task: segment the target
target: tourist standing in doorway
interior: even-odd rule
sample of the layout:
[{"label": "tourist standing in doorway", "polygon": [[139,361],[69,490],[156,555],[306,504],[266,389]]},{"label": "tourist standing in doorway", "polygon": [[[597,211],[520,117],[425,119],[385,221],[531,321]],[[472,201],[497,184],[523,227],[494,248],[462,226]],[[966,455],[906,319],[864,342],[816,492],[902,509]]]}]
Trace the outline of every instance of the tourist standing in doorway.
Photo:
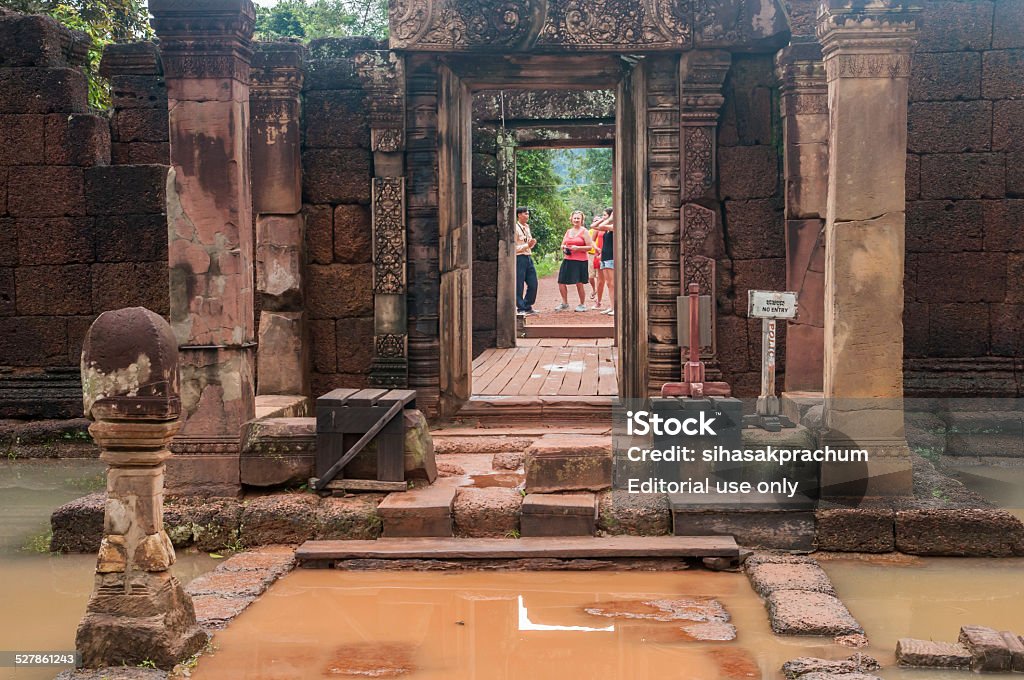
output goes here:
[{"label": "tourist standing in doorway", "polygon": [[606,208],[604,218],[594,225],[594,229],[603,233],[601,253],[601,265],[600,272],[609,301],[608,311],[600,312],[610,316],[614,315],[614,223],[612,208]]},{"label": "tourist standing in doorway", "polygon": [[536,245],[536,241],[532,236],[528,222],[530,213],[526,207],[518,207],[516,211],[515,240],[516,264],[516,302],[518,315],[532,315],[537,313],[532,306],[536,299],[538,288],[538,280],[532,256],[532,248]]},{"label": "tourist standing in doorway", "polygon": [[562,246],[564,258],[559,271],[558,282],[562,302],[554,311],[563,311],[569,309],[568,298],[568,285],[575,285],[577,290],[579,305],[575,307],[575,312],[585,312],[587,308],[585,304],[585,285],[588,281],[588,257],[587,252],[595,247],[587,229],[583,225],[585,217],[582,211],[576,210],[571,215],[572,226],[566,231],[562,242]]}]

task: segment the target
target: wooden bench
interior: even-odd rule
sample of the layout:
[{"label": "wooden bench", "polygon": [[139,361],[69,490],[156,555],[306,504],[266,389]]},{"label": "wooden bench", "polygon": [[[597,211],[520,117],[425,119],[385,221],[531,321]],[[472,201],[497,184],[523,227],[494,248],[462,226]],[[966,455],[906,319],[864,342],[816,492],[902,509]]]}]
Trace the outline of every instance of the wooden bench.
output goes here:
[{"label": "wooden bench", "polygon": [[[319,397],[316,402],[316,475],[311,481],[312,490],[323,491],[342,489],[353,490],[396,491],[405,490],[404,457],[405,428],[402,410],[415,408],[415,392],[410,390],[365,389],[361,390],[341,388]],[[377,458],[376,462],[377,480],[343,480],[344,467],[372,441],[376,442]]]}]

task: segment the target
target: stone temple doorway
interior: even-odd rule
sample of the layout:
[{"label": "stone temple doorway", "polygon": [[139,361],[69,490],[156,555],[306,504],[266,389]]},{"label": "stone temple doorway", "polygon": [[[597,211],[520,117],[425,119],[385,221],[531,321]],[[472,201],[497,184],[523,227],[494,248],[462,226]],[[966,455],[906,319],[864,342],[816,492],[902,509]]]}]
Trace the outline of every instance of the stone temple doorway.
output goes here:
[{"label": "stone temple doorway", "polygon": [[[646,334],[635,331],[646,327],[646,301],[639,292],[646,290],[646,234],[642,226],[646,154],[637,148],[642,133],[643,78],[634,73],[643,66],[641,61],[620,59],[617,55],[558,56],[520,55],[487,60],[449,55],[439,62],[437,92],[439,259],[441,272],[439,310],[439,409],[442,415],[455,415],[473,397],[472,248],[471,92],[479,89],[519,89],[612,90],[616,91],[615,146],[616,168],[614,207],[617,220],[616,257],[623,263],[616,271],[616,311],[619,321],[612,366],[617,371],[616,394],[638,397],[646,392]],[[508,233],[499,238],[499,260],[514,253],[514,242]],[[503,268],[498,292],[514,290],[514,269]],[[624,357],[622,347],[632,348]]]}]

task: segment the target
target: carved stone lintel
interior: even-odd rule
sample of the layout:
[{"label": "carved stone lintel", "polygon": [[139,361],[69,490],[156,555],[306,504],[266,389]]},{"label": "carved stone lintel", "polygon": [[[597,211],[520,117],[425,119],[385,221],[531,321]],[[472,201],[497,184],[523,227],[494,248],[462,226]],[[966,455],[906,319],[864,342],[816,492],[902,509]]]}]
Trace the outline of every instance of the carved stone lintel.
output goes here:
[{"label": "carved stone lintel", "polygon": [[390,4],[390,40],[392,49],[439,51],[492,51],[504,52],[530,50],[620,51],[685,50],[697,46],[739,46],[770,38],[787,30],[784,7],[773,0],[768,8],[753,0],[608,0],[583,6],[576,0],[521,0],[511,3],[500,0],[402,0]]}]

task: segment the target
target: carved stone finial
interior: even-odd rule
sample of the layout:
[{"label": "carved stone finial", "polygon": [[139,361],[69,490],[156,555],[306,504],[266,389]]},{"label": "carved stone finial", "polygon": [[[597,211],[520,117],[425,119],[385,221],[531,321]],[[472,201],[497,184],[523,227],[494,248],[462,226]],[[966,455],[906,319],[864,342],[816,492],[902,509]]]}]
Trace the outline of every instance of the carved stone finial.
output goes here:
[{"label": "carved stone finial", "polygon": [[168,570],[175,560],[174,549],[163,527],[164,462],[170,455],[167,447],[179,427],[180,411],[177,345],[169,324],[156,313],[137,307],[101,313],[86,335],[82,356],[83,400],[86,415],[95,421],[88,430],[101,449],[101,459],[109,464],[103,535],[98,557],[94,589],[75,639],[87,667],[134,665],[148,659],[165,669],[201,650],[208,637],[197,625],[192,601]]}]

